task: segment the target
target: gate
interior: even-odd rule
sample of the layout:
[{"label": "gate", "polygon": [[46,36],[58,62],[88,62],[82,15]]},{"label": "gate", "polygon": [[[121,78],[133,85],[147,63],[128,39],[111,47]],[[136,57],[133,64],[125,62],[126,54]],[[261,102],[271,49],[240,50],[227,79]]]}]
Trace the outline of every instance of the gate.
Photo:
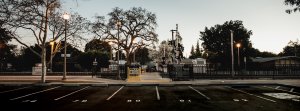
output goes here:
[{"label": "gate", "polygon": [[192,65],[184,64],[169,64],[167,67],[168,72],[169,76],[171,79],[176,81],[177,80],[188,80],[192,78],[193,78],[192,75],[193,67],[190,66]]}]

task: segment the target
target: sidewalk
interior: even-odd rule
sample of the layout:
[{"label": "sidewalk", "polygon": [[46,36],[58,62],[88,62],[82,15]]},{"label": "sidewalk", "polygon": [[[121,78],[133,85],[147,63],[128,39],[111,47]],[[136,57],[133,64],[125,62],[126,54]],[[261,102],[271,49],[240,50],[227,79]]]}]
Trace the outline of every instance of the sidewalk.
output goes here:
[{"label": "sidewalk", "polygon": [[142,74],[141,75],[141,81],[139,82],[148,82],[152,83],[150,82],[155,83],[166,83],[171,82],[171,79],[167,78],[163,78],[161,77],[159,72],[146,72]]},{"label": "sidewalk", "polygon": [[[61,80],[63,76],[47,76],[46,79],[46,83],[49,84],[148,84],[173,85],[205,85],[224,84],[276,84],[289,85],[293,86],[300,87],[300,79],[278,79],[274,80],[270,79],[237,79],[233,80],[229,79],[218,79],[214,80],[204,79],[199,80],[183,81],[171,81],[170,79],[166,78],[162,78],[158,75],[154,73],[150,73],[153,75],[145,74],[144,73],[142,77],[141,75],[141,81],[139,82],[126,82],[126,80],[119,80],[100,78],[93,78],[90,76],[67,76],[67,80]],[[41,76],[0,76],[0,84],[34,84],[41,83]]]},{"label": "sidewalk", "polygon": [[[99,78],[90,76],[69,76],[65,77],[67,78],[66,80],[62,80],[62,76],[46,76],[46,83],[76,83],[80,84],[85,83],[101,83],[110,84],[114,83],[121,84],[126,82],[123,80],[116,80],[103,78]],[[40,83],[41,81],[41,76],[0,76],[0,84],[7,83],[22,83],[27,84]]]}]

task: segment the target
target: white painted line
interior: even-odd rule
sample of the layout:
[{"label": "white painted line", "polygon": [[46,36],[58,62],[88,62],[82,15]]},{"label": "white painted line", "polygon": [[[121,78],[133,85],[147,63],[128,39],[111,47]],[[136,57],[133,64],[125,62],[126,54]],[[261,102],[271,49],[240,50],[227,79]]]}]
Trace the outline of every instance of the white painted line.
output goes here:
[{"label": "white painted line", "polygon": [[292,99],[293,101],[300,102],[300,100],[298,99]]},{"label": "white painted line", "polygon": [[80,102],[86,103],[87,101],[88,100],[83,100]]},{"label": "white painted line", "polygon": [[121,87],[108,98],[105,100],[109,100],[121,90],[124,86]]},{"label": "white painted line", "polygon": [[15,100],[29,96],[40,93],[44,92],[55,89],[60,87],[62,86],[58,86],[56,87],[44,90],[37,92],[29,94],[22,96],[10,99],[11,100]]},{"label": "white painted line", "polygon": [[245,99],[241,99],[246,102],[249,100]]},{"label": "white painted line", "polygon": [[294,90],[294,88],[290,88],[292,89],[288,92],[293,92]]},{"label": "white painted line", "polygon": [[73,100],[75,101],[71,101],[74,102],[78,102],[80,100]]},{"label": "white painted line", "polygon": [[274,89],[279,89],[281,87],[279,86],[278,86]]},{"label": "white painted line", "polygon": [[238,102],[240,100],[238,99],[233,99],[233,101]]},{"label": "white painted line", "polygon": [[[295,94],[300,95],[300,93],[296,92],[293,92],[281,89],[274,89],[276,90],[282,91]],[[271,88],[273,87],[263,86],[266,88],[273,89],[275,88]]]},{"label": "white painted line", "polygon": [[83,88],[68,94],[55,99],[53,100],[59,100],[66,97],[78,92],[88,88],[91,86],[87,86]]},{"label": "white painted line", "polygon": [[249,95],[254,96],[258,98],[266,100],[272,102],[277,102],[274,100],[266,98],[253,94],[247,92],[237,89],[229,87],[226,88],[229,88],[236,91],[244,93]]},{"label": "white painted line", "polygon": [[157,100],[160,100],[160,97],[158,87],[156,85],[156,90]]},{"label": "white painted line", "polygon": [[31,100],[33,101],[29,101],[32,102],[36,102],[38,100]]},{"label": "white painted line", "polygon": [[25,101],[21,101],[24,102],[29,102],[31,100],[23,100]]},{"label": "white painted line", "polygon": [[199,94],[206,98],[208,100],[209,100],[211,99],[199,91],[190,86],[188,87],[195,91]]},{"label": "white painted line", "polygon": [[16,89],[6,91],[0,92],[0,94],[10,92],[19,90],[24,89],[31,87],[33,86],[27,86],[29,87],[24,87]]}]

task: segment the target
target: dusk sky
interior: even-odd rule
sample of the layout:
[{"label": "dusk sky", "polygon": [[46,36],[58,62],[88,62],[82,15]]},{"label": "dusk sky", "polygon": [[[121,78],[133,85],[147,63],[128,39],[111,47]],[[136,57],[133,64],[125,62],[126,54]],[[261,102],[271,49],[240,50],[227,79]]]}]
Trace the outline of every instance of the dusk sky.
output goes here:
[{"label": "dusk sky", "polygon": [[226,21],[233,20],[242,20],[245,28],[254,32],[250,39],[253,43],[253,47],[257,48],[261,51],[267,51],[277,53],[279,53],[290,40],[295,41],[300,38],[300,12],[288,14],[284,11],[292,7],[284,5],[284,0],[78,0],[78,5],[75,0],[62,0],[64,9],[66,11],[75,11],[92,21],[95,15],[107,16],[108,13],[112,11],[113,8],[118,7],[126,10],[132,7],[139,7],[146,8],[147,10],[156,14],[158,26],[156,31],[159,36],[160,42],[171,38],[171,29],[175,29],[176,24],[179,24],[179,31],[183,39],[183,44],[185,48],[184,52],[184,56],[189,55],[190,53],[191,46],[196,44],[199,39],[199,32],[204,30],[205,27],[210,27],[218,24],[222,24]]}]

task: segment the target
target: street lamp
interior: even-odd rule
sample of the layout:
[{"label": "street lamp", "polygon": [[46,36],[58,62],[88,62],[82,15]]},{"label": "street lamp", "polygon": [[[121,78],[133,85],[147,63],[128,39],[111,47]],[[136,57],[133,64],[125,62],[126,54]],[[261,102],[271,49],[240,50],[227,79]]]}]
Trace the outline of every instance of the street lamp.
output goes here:
[{"label": "street lamp", "polygon": [[51,54],[50,59],[50,70],[52,73],[52,59],[53,53],[55,42],[56,41],[51,40],[50,43],[51,47],[51,51],[50,56]]},{"label": "street lamp", "polygon": [[66,57],[67,43],[67,38],[66,40],[67,36],[67,23],[70,18],[70,15],[68,13],[64,13],[63,16],[64,21],[65,19],[65,34],[64,43],[65,41],[64,46],[64,71],[62,80],[66,80],[66,73],[67,75],[66,66]]},{"label": "street lamp", "polygon": [[241,44],[239,43],[237,43],[236,46],[238,49],[238,65],[240,68],[240,58],[239,49],[241,46]]},{"label": "street lamp", "polygon": [[117,62],[118,70],[118,77],[116,78],[121,79],[120,74],[120,69],[119,65],[120,67],[119,63],[120,65],[119,60],[120,56],[119,58],[120,54],[120,45],[119,47],[120,43],[119,36],[119,31],[122,24],[120,20],[117,20],[117,24],[116,22],[117,28],[117,32],[118,30],[117,35],[117,40],[118,38],[117,42],[118,40],[117,48],[118,52],[117,53],[117,60],[118,64]]}]

